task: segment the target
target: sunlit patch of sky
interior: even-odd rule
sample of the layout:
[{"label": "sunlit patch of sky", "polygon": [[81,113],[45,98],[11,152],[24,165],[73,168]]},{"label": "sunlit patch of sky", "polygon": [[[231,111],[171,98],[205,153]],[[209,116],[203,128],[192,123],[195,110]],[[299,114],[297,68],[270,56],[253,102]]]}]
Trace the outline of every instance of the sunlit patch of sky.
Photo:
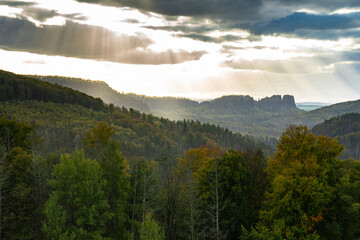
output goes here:
[{"label": "sunlit patch of sky", "polygon": [[[132,92],[154,96],[180,96],[198,99],[206,99],[228,94],[248,94],[258,98],[275,94],[294,94],[297,100],[334,102],[360,98],[360,85],[355,78],[360,77],[357,59],[347,57],[346,53],[353,51],[360,51],[360,40],[355,35],[325,39],[321,37],[317,38],[315,31],[312,37],[299,35],[299,33],[252,34],[252,25],[290,16],[296,12],[319,16],[355,14],[360,12],[360,7],[337,7],[328,12],[325,6],[310,7],[305,2],[297,7],[293,4],[280,4],[281,0],[264,2],[258,12],[258,23],[255,17],[247,22],[243,19],[220,19],[203,17],[179,16],[167,16],[130,7],[114,5],[107,6],[72,0],[36,0],[34,5],[14,6],[0,4],[0,16],[25,19],[34,23],[40,28],[46,25],[66,26],[67,21],[105,28],[113,32],[119,37],[126,36],[142,37],[151,42],[145,46],[141,45],[139,49],[133,49],[144,54],[156,54],[176,59],[181,53],[184,60],[170,62],[157,60],[157,65],[147,64],[112,62],[107,59],[99,60],[60,56],[46,56],[34,51],[28,53],[21,49],[10,49],[4,46],[0,53],[0,69],[26,74],[63,75],[105,81],[120,92]],[[49,17],[37,18],[35,13],[41,13],[41,9],[52,12]],[[199,57],[184,58],[184,54],[192,54],[199,51]],[[351,31],[355,32],[360,31],[355,24]],[[343,30],[336,30],[340,36]],[[313,31],[306,27],[305,31]]]}]

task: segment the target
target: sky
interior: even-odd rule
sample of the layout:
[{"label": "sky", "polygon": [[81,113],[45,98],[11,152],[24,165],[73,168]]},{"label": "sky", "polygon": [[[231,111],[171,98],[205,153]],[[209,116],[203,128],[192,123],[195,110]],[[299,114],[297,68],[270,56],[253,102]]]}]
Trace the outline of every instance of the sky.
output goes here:
[{"label": "sky", "polygon": [[20,74],[57,75],[104,81],[118,92],[144,94],[150,96],[169,96],[184,97],[200,100],[215,98],[225,95],[249,95],[257,99],[267,96],[293,94],[297,102],[322,102],[333,103],[360,99],[360,0],[163,0],[40,0],[6,1],[0,0],[0,69]]}]

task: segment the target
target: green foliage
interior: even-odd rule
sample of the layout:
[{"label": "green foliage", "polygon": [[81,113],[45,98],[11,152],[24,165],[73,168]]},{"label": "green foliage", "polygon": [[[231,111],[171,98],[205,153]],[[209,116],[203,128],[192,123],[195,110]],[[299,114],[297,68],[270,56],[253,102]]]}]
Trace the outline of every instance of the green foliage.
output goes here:
[{"label": "green foliage", "polygon": [[34,239],[36,235],[36,229],[33,228],[34,224],[34,208],[35,204],[33,184],[34,177],[33,176],[33,167],[32,156],[19,147],[13,147],[5,157],[3,164],[2,174],[5,179],[1,185],[1,229],[1,239]]},{"label": "green foliage", "polygon": [[349,113],[360,113],[360,100],[352,101],[340,103],[317,109],[312,111],[306,112],[304,111],[292,113],[287,115],[274,118],[270,119],[265,122],[268,129],[270,127],[276,129],[277,133],[275,137],[281,134],[281,133],[289,124],[304,125],[308,126],[309,128],[313,127],[317,124],[321,123],[325,120]]},{"label": "green foliage", "polygon": [[164,153],[156,159],[159,166],[159,170],[160,188],[158,208],[156,213],[156,217],[164,228],[166,239],[184,239],[182,235],[184,232],[184,225],[183,218],[184,212],[181,206],[181,191],[179,187],[179,180],[174,171],[174,167],[177,161],[168,153]]},{"label": "green foliage", "polygon": [[267,171],[269,177],[270,185],[270,189],[266,196],[263,209],[260,214],[261,222],[262,226],[259,228],[261,239],[266,239],[267,235],[276,240],[278,235],[283,239],[318,239],[319,236],[315,228],[323,219],[324,212],[331,199],[334,190],[328,183],[328,173],[331,165],[335,163],[338,156],[344,147],[338,145],[338,141],[324,137],[316,137],[308,133],[307,127],[300,127],[290,126],[281,137],[274,159],[270,159]]},{"label": "green foliage", "polygon": [[265,175],[258,173],[264,171],[263,157],[260,151],[256,154],[249,152],[243,153],[230,150],[221,157],[213,158],[196,174],[197,178],[197,187],[200,199],[198,206],[200,213],[200,221],[199,232],[202,232],[200,239],[237,239],[242,233],[242,226],[250,227],[255,225],[258,219],[258,212],[261,205],[261,201],[265,188]]},{"label": "green foliage", "polygon": [[183,214],[179,216],[177,222],[182,222],[184,230],[182,232],[181,237],[183,238],[196,239],[199,231],[199,222],[200,213],[198,207],[200,199],[199,194],[197,190],[198,184],[197,177],[198,179],[198,173],[206,166],[207,162],[211,160],[217,154],[216,150],[204,147],[194,149],[190,149],[187,153],[186,151],[184,158],[177,159],[177,164],[174,170],[179,183],[180,195],[179,208],[183,210],[181,211]]},{"label": "green foliage", "polygon": [[158,209],[159,186],[158,164],[155,160],[150,161],[143,158],[139,158],[132,161],[131,169],[130,174],[131,172],[131,222],[132,226],[131,227],[133,233],[137,225],[144,221],[145,215],[149,211]]},{"label": "green foliage", "polygon": [[111,141],[105,148],[99,162],[103,178],[106,182],[104,189],[105,195],[110,207],[109,211],[114,216],[111,220],[107,222],[106,227],[106,235],[113,239],[126,239],[128,233],[127,228],[127,224],[129,220],[126,213],[127,207],[127,202],[129,190],[129,176],[128,172],[129,168],[127,162],[119,150],[119,145],[117,142]]},{"label": "green foliage", "polygon": [[80,91],[89,95],[96,98],[101,98],[104,102],[108,103],[110,108],[112,103],[120,107],[125,107],[128,109],[132,108],[144,113],[150,113],[148,106],[142,101],[138,100],[130,95],[117,92],[104,82],[98,81],[86,80],[75,78],[71,78],[55,76],[30,76],[40,80],[55,84],[61,85],[67,87]]},{"label": "green foliage", "polygon": [[14,120],[9,120],[5,117],[0,119],[0,149],[5,150],[0,153],[0,216],[1,220],[0,229],[0,237],[6,239],[31,239],[36,237],[38,233],[35,228],[36,224],[33,220],[36,216],[34,211],[35,205],[34,185],[33,156],[31,155],[32,135],[33,131],[32,127],[25,123]]},{"label": "green foliage", "polygon": [[[0,197],[1,239],[42,239],[41,226],[46,239],[208,239],[325,239],[359,239],[360,219],[360,164],[354,161],[341,161],[337,158],[343,148],[335,140],[310,134],[305,127],[290,127],[281,137],[275,156],[267,163],[259,145],[269,154],[269,148],[265,145],[221,127],[190,120],[171,121],[112,105],[97,109],[88,105],[95,99],[83,97],[73,90],[49,86],[49,92],[55,89],[59,91],[52,97],[44,99],[42,84],[37,90],[36,81],[20,78],[12,83],[12,75],[0,73],[0,86],[9,86],[10,101],[0,102],[0,116],[8,116],[0,119]],[[239,98],[232,96],[204,104],[206,116],[215,116],[217,108],[223,108],[223,116],[217,120],[231,125],[234,117],[224,106],[229,103],[236,103],[240,114],[244,108],[252,108],[254,103],[250,97]],[[333,132],[347,135],[358,126],[351,123],[357,115],[350,115],[342,128],[335,129],[341,119],[330,125]],[[171,99],[179,104],[176,109],[196,109],[199,104],[185,99]],[[273,113],[264,111],[262,122],[280,113]],[[256,109],[250,117],[243,114],[241,121],[248,121],[259,113]],[[87,160],[82,152],[76,151],[71,155],[63,154],[81,148],[85,148]],[[32,88],[43,97],[28,97]],[[42,145],[33,145],[43,136]],[[264,108],[269,108],[267,100],[262,102]],[[153,104],[164,104],[154,98]],[[228,148],[240,149],[248,151],[235,151]],[[22,86],[19,82],[27,80],[26,84]],[[32,99],[37,101],[22,101],[22,99]],[[23,122],[8,119],[19,119]],[[34,130],[38,132],[35,138]]]},{"label": "green foliage", "polygon": [[324,121],[324,122],[313,127],[311,130],[315,135],[325,135],[331,137],[343,136],[353,132],[357,132],[360,131],[360,114],[356,113],[350,113],[344,115],[335,117]]},{"label": "green foliage", "polygon": [[0,105],[0,115],[7,115],[25,122],[29,122],[36,126],[35,129],[44,140],[39,151],[42,156],[46,156],[50,152],[55,152],[59,151],[71,153],[76,149],[82,148],[83,144],[82,140],[88,130],[94,127],[100,122],[106,122],[114,131],[113,139],[121,141],[121,149],[123,154],[129,161],[138,157],[143,157],[149,159],[155,159],[163,153],[167,152],[175,157],[181,157],[184,152],[192,148],[197,148],[201,146],[205,146],[225,149],[229,148],[238,149],[252,149],[263,148],[266,154],[270,154],[272,150],[269,146],[255,141],[238,133],[235,134],[228,130],[211,124],[203,124],[198,121],[193,121],[189,120],[176,122],[161,118],[157,118],[151,115],[147,115],[125,109],[115,108],[112,114],[99,111],[89,111],[89,109],[76,105],[65,105],[47,102],[24,101],[16,103],[8,102],[2,102]]},{"label": "green foliage", "polygon": [[86,152],[91,158],[98,159],[102,156],[102,152],[110,141],[111,137],[114,133],[114,131],[107,123],[103,122],[99,122],[95,127],[90,129],[86,132],[86,136],[84,137],[83,142],[84,148]]},{"label": "green foliage", "polygon": [[94,98],[90,97],[83,93],[67,88],[47,83],[36,79],[14,74],[9,72],[0,71],[0,101],[4,101],[19,100],[17,101],[31,100],[47,102],[52,102],[66,104],[76,104],[92,109],[100,111],[107,110],[100,98]]},{"label": "green foliage", "polygon": [[16,147],[20,147],[29,152],[31,148],[32,143],[31,140],[31,135],[33,131],[33,129],[29,124],[22,122],[17,122],[15,119],[11,120],[7,119],[7,117],[4,117],[0,119],[0,146],[4,147],[6,153],[9,153],[12,148]]},{"label": "green foliage", "polygon": [[317,229],[321,236],[321,239],[335,239],[333,240],[347,239],[351,240],[359,238],[360,234],[360,162],[351,160],[339,161],[333,165],[329,173],[329,183],[334,189],[331,202],[327,206],[326,210],[324,213],[324,219],[317,228]]},{"label": "green foliage", "polygon": [[147,213],[145,217],[144,221],[141,225],[140,230],[140,240],[163,240],[165,239],[165,235],[164,232],[161,228],[152,218],[151,214],[149,213]]},{"label": "green foliage", "polygon": [[316,135],[322,135],[336,138],[342,144],[344,144],[345,148],[340,157],[343,159],[352,158],[360,161],[360,114],[356,113],[347,114],[326,120],[322,123],[315,126],[311,131]]},{"label": "green foliage", "polygon": [[53,173],[54,177],[49,183],[53,190],[46,204],[45,209],[46,221],[44,222],[43,229],[47,239],[104,239],[105,225],[112,216],[109,212],[109,206],[106,200],[103,189],[106,185],[106,181],[102,177],[100,167],[98,163],[84,158],[84,153],[76,151],[71,155],[62,155],[61,164],[54,167]]}]

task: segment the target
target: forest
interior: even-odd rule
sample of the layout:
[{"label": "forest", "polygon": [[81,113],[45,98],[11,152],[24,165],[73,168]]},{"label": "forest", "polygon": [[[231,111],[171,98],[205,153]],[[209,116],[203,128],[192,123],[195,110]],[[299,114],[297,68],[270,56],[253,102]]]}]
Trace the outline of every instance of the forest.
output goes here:
[{"label": "forest", "polygon": [[360,100],[339,103],[317,109],[310,111],[304,111],[296,107],[294,96],[288,95],[281,96],[277,95],[256,100],[253,97],[240,95],[225,96],[218,98],[199,102],[185,98],[165,97],[152,97],[128,93],[128,94],[117,92],[104,82],[98,81],[92,81],[76,78],[71,78],[56,76],[31,76],[43,81],[61,85],[67,87],[78,90],[96,98],[99,97],[108,104],[112,103],[116,106],[137,110],[143,113],[150,113],[155,116],[173,120],[193,119],[204,123],[208,122],[228,129],[235,132],[240,132],[244,135],[251,135],[268,144],[275,148],[276,140],[286,128],[289,124],[305,125],[311,128],[327,119],[350,113],[360,113]]},{"label": "forest", "polygon": [[315,126],[310,130],[316,135],[322,135],[335,138],[342,144],[346,147],[340,156],[343,159],[354,158],[352,159],[360,160],[360,114],[356,113],[349,113],[326,120],[322,123]]},{"label": "forest", "polygon": [[232,132],[227,129],[207,123],[191,120],[172,121],[129,109],[118,107],[70,89],[28,78],[2,72],[0,76],[1,89],[13,89],[0,101],[0,239],[124,239],[128,240],[225,239],[360,239],[360,162],[353,160],[340,160],[339,156],[345,149],[336,139],[312,133],[306,126],[290,126],[281,134],[275,151],[269,146],[251,137]]}]

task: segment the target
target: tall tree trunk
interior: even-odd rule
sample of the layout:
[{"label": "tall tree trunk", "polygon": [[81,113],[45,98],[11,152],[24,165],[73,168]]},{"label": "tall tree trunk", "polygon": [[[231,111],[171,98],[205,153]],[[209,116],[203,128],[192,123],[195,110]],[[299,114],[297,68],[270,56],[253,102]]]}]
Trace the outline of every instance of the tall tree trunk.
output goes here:
[{"label": "tall tree trunk", "polygon": [[218,160],[215,160],[215,181],[216,201],[216,239],[218,240],[220,239],[219,228],[219,197],[218,180]]},{"label": "tall tree trunk", "polygon": [[131,221],[132,219],[131,230],[131,234],[134,234],[134,227],[135,211],[136,202],[137,192],[137,167],[138,163],[136,161],[135,166],[135,170],[134,177],[135,175],[134,188],[133,202],[132,207],[132,214]]}]

